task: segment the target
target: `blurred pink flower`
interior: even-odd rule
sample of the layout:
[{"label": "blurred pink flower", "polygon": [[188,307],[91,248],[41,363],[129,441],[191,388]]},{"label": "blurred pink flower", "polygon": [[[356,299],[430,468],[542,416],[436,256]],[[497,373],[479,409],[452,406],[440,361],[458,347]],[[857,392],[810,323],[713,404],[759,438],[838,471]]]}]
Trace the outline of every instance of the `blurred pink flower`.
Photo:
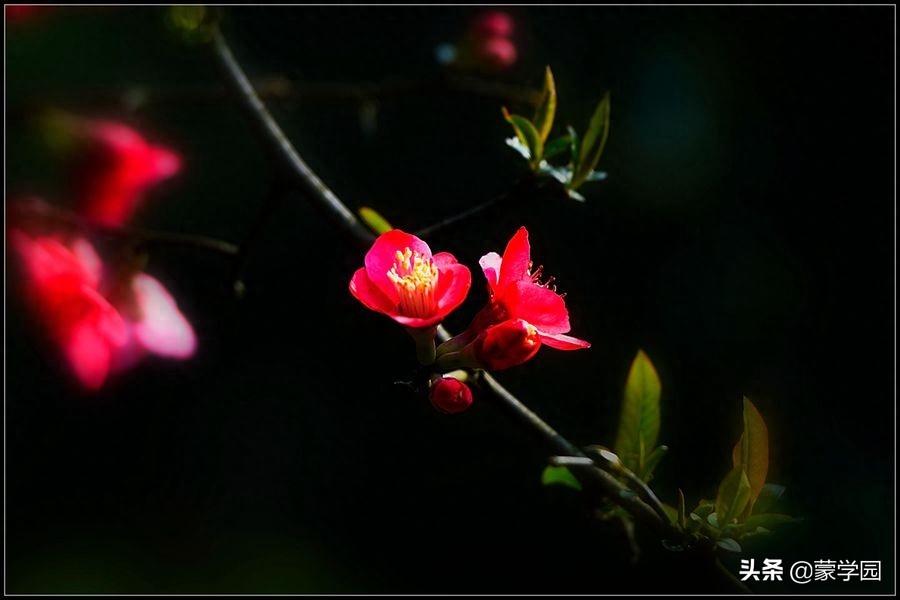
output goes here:
[{"label": "blurred pink flower", "polygon": [[103,264],[92,245],[86,239],[78,237],[66,242],[51,236],[31,237],[18,229],[9,232],[11,245],[21,258],[24,268],[26,301],[46,328],[51,339],[60,346],[72,371],[80,383],[92,391],[101,388],[110,372],[131,366],[146,352],[174,358],[188,358],[196,351],[196,340],[192,327],[179,310],[172,296],[156,279],[143,273],[132,274],[120,293],[111,298],[101,292]]},{"label": "blurred pink flower", "polygon": [[80,382],[89,389],[98,389],[106,380],[114,354],[125,345],[128,338],[126,324],[119,313],[97,290],[100,277],[100,261],[92,246],[84,238],[77,238],[67,245],[52,237],[31,238],[22,231],[10,231],[10,242],[24,262],[26,299],[55,342],[60,345],[72,371]]}]

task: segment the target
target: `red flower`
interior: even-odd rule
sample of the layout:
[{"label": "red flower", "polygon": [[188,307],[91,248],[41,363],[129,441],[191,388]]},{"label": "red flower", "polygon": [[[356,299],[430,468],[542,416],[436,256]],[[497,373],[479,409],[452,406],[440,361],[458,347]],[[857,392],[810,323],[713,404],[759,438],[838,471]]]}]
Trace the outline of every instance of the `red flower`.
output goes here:
[{"label": "red flower", "polygon": [[19,231],[11,231],[10,238],[13,248],[22,256],[27,276],[26,289],[27,297],[39,318],[44,322],[51,337],[60,345],[69,364],[79,381],[91,390],[102,386],[109,372],[114,353],[128,341],[126,325],[120,314],[97,290],[100,277],[100,261],[89,242],[79,237],[67,247],[57,240],[49,237],[31,238]]},{"label": "red flower", "polygon": [[169,149],[147,143],[140,134],[124,124],[102,120],[76,121],[74,125],[79,135],[87,139],[92,146],[78,163],[76,174],[77,200],[81,209],[87,217],[101,224],[113,226],[121,225],[131,217],[142,197],[149,188],[179,172],[181,159]]},{"label": "red flower", "polygon": [[463,382],[451,377],[436,377],[431,381],[430,400],[432,405],[440,411],[449,414],[457,414],[469,408],[473,401],[472,393],[469,387]]},{"label": "red flower", "polygon": [[349,286],[352,294],[367,307],[388,316],[404,326],[417,329],[433,327],[463,302],[471,285],[471,274],[468,268],[458,263],[452,254],[444,252],[433,255],[428,245],[417,237],[395,229],[382,234],[374,243],[365,258],[365,266],[354,273]]},{"label": "red flower", "polygon": [[562,350],[573,350],[591,347],[588,342],[565,335],[570,329],[569,317],[563,298],[550,287],[551,279],[544,283],[539,282],[541,269],[531,272],[530,247],[527,230],[522,226],[509,242],[502,257],[493,252],[485,255],[479,260],[487,280],[490,296],[489,305],[476,316],[473,327],[480,331],[491,325],[510,319],[522,319],[535,328],[542,344]]},{"label": "red flower", "polygon": [[75,376],[85,387],[94,390],[102,386],[111,371],[131,367],[145,352],[176,358],[187,358],[195,352],[196,344],[193,329],[178,309],[174,299],[157,280],[143,273],[132,275],[124,282],[123,291],[111,298],[101,293],[102,262],[89,242],[81,237],[66,245],[54,237],[32,237],[14,229],[10,234],[11,244],[21,257],[25,267],[27,299],[55,342],[60,345]]}]

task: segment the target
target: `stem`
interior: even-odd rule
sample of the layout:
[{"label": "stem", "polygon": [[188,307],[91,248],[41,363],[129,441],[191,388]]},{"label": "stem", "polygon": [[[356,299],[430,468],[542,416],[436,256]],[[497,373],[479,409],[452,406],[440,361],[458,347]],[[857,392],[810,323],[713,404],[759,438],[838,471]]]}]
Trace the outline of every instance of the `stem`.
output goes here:
[{"label": "stem", "polygon": [[427,237],[435,231],[457,223],[493,206],[511,194],[507,191],[484,202],[433,224],[420,229],[414,234],[418,237],[423,238]]},{"label": "stem", "polygon": [[200,235],[165,232],[133,227],[106,225],[94,222],[68,210],[43,204],[29,203],[13,206],[14,217],[23,219],[36,218],[46,221],[51,221],[81,230],[110,237],[136,240],[146,246],[181,246],[211,251],[231,256],[237,256],[241,249],[235,244],[215,238]]},{"label": "stem", "polygon": [[265,148],[269,149],[276,162],[282,169],[287,179],[312,199],[332,218],[343,231],[362,244],[369,244],[376,238],[317,176],[304,161],[254,90],[252,85],[243,70],[237,62],[218,28],[213,35],[212,46],[216,61],[224,76],[228,88],[233,94],[261,137]]}]

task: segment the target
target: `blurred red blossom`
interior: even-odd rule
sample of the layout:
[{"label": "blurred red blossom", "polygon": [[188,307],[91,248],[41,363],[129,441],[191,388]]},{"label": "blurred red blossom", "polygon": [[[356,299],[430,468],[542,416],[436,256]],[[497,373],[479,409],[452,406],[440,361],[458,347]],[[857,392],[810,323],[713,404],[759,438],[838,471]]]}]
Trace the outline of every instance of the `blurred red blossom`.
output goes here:
[{"label": "blurred red blossom", "polygon": [[73,182],[75,201],[80,211],[92,221],[109,226],[120,226],[130,219],[149,188],[175,175],[181,169],[181,158],[170,149],[148,143],[143,136],[126,124],[110,120],[69,117],[59,117],[49,122],[64,129],[63,135],[68,134],[74,138],[76,151],[73,167]]},{"label": "blurred red blossom", "polygon": [[52,236],[32,237],[20,230],[13,229],[9,233],[10,244],[22,260],[26,301],[48,333],[49,337],[62,348],[63,354],[77,380],[90,390],[100,389],[111,372],[133,365],[146,352],[177,358],[187,358],[195,352],[196,344],[193,329],[178,309],[172,297],[158,281],[143,273],[130,274],[115,294],[104,294],[103,264],[90,242],[82,237],[68,239]]},{"label": "blurred red blossom", "polygon": [[499,73],[513,67],[518,57],[518,50],[513,38],[515,27],[514,19],[506,12],[499,10],[489,10],[477,14],[470,22],[461,40],[456,44],[442,44],[436,49],[439,61],[460,70],[469,71],[478,71],[489,74]]}]

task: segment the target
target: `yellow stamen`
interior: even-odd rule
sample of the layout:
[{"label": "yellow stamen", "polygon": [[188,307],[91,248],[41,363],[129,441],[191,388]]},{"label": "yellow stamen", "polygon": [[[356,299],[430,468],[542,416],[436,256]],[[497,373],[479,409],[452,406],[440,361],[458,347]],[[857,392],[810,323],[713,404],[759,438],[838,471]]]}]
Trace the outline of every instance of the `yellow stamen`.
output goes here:
[{"label": "yellow stamen", "polygon": [[402,252],[398,250],[395,255],[395,261],[387,276],[395,285],[398,292],[400,311],[406,316],[423,318],[431,316],[437,311],[437,304],[435,296],[435,290],[438,280],[438,270],[433,261],[417,252],[412,251],[407,247]]}]

